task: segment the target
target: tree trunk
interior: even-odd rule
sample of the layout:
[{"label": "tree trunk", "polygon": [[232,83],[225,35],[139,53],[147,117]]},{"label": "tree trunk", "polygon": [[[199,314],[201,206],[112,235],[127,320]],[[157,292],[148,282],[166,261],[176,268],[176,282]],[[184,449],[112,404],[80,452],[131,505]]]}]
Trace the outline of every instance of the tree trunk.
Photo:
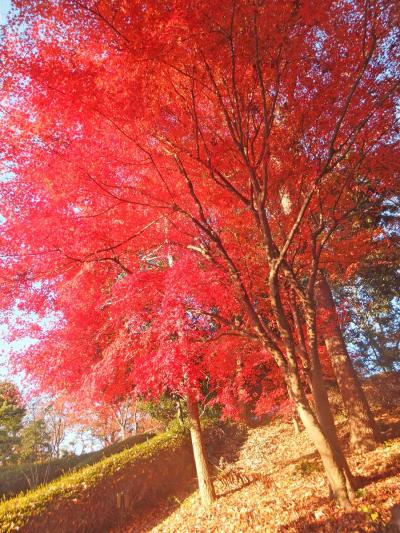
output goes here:
[{"label": "tree trunk", "polygon": [[138,406],[137,401],[135,401],[135,405],[133,413],[134,420],[133,425],[133,433],[135,436],[138,432]]},{"label": "tree trunk", "polygon": [[316,414],[322,430],[334,449],[335,455],[345,475],[347,489],[350,496],[354,496],[354,490],[356,487],[356,481],[351,472],[346,459],[342,451],[338,437],[334,420],[326,388],[324,383],[321,369],[318,360],[312,371],[312,390],[314,399]]},{"label": "tree trunk", "polygon": [[292,421],[294,433],[296,435],[300,433],[303,429],[303,426],[299,416],[297,412],[294,412],[292,417]]},{"label": "tree trunk", "polygon": [[324,312],[324,340],[336,377],[350,425],[351,444],[354,450],[359,452],[371,450],[376,447],[381,438],[379,432],[365,396],[346,348],[337,315],[335,305],[330,288],[325,276],[321,273],[319,278],[318,289],[320,307]]},{"label": "tree trunk", "polygon": [[[304,428],[296,408],[295,408],[293,413],[292,416],[292,421],[294,432],[295,435],[299,434]],[[293,396],[289,387],[287,387],[287,390],[288,396],[291,402],[295,403]]]},{"label": "tree trunk", "polygon": [[206,458],[201,429],[199,415],[198,405],[197,401],[192,400],[188,397],[188,413],[190,425],[190,431],[195,462],[200,496],[203,506],[209,506],[216,498],[215,492],[208,466]]},{"label": "tree trunk", "polygon": [[176,401],[177,414],[177,418],[179,422],[179,423],[183,428],[184,424],[184,416],[182,407],[181,400],[179,397]]},{"label": "tree trunk", "polygon": [[237,405],[239,414],[239,418],[242,423],[249,425],[249,420],[248,411],[246,403],[243,399],[244,394],[245,396],[245,391],[240,381],[242,376],[243,368],[242,358],[239,356],[236,361],[236,378],[239,382],[237,397]]},{"label": "tree trunk", "polygon": [[[284,370],[286,383],[289,393],[295,402],[300,418],[311,439],[314,443],[321,458],[333,495],[344,509],[350,509],[351,505],[346,484],[346,477],[342,466],[338,460],[337,452],[327,436],[322,429],[306,397],[297,364],[295,344],[291,328],[284,311],[280,296],[276,273],[271,269],[269,280],[271,302],[273,306],[286,354],[286,362],[282,366]],[[306,321],[310,347],[318,359],[316,348],[315,307],[311,301],[307,306]],[[278,351],[275,356],[278,364],[282,361]]]},{"label": "tree trunk", "polygon": [[320,425],[316,417],[310,407],[308,401],[303,392],[299,378],[295,368],[288,368],[287,373],[288,382],[292,395],[296,402],[296,406],[301,420],[311,439],[314,443],[321,458],[333,495],[344,509],[350,509],[351,505],[346,484],[346,477],[342,467],[338,460],[336,452],[322,430]]},{"label": "tree trunk", "polygon": [[349,495],[354,496],[354,479],[351,473],[345,457],[342,451],[336,430],[335,423],[323,377],[321,365],[318,352],[318,343],[315,300],[314,295],[314,291],[312,291],[306,311],[306,316],[307,334],[310,354],[311,374],[311,384],[316,414],[322,431],[332,447],[337,461],[342,469],[345,476],[347,489]]}]

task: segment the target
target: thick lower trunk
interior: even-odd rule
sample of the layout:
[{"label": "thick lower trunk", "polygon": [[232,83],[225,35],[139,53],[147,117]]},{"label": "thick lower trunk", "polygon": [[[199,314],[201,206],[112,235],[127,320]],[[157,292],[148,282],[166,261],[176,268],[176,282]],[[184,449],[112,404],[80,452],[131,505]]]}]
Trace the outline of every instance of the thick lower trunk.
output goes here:
[{"label": "thick lower trunk", "polygon": [[337,459],[335,451],[321,429],[315,416],[310,409],[305,408],[301,403],[298,407],[299,415],[310,437],[314,443],[319,453],[324,467],[333,496],[343,508],[350,509],[351,505],[347,485],[346,477],[342,467]]},{"label": "thick lower trunk", "polygon": [[205,450],[203,442],[199,416],[198,402],[188,398],[188,414],[190,425],[190,431],[197,475],[199,490],[201,501],[204,506],[209,506],[214,501],[216,497],[214,488],[205,454]]},{"label": "thick lower trunk", "polygon": [[353,496],[354,492],[354,480],[340,445],[337,434],[334,419],[329,401],[325,384],[318,352],[318,344],[316,316],[314,298],[313,292],[308,306],[306,315],[307,335],[309,344],[311,371],[311,384],[316,414],[322,431],[332,447],[337,462],[340,466],[345,476],[348,495]]},{"label": "thick lower trunk", "polygon": [[346,348],[337,315],[335,305],[330,288],[325,277],[321,274],[318,285],[319,301],[320,307],[324,312],[324,340],[334,370],[349,422],[352,447],[357,451],[367,451],[373,449],[381,439],[379,432],[365,396]]},{"label": "thick lower trunk", "polygon": [[312,380],[312,388],[316,413],[319,422],[322,430],[334,449],[337,460],[343,470],[346,480],[346,484],[349,495],[352,496],[356,487],[356,482],[351,472],[346,459],[342,451],[338,437],[334,420],[326,388],[323,379],[321,370],[318,363],[313,369]]},{"label": "thick lower trunk", "polygon": [[323,431],[302,390],[301,382],[296,374],[296,369],[289,369],[287,374],[288,382],[292,396],[295,400],[298,413],[303,424],[311,439],[314,443],[321,458],[333,495],[342,507],[347,508],[351,508],[345,473],[343,467],[338,458],[337,451]]},{"label": "thick lower trunk", "polygon": [[[284,367],[286,383],[290,395],[295,402],[301,421],[315,445],[323,463],[333,494],[341,506],[348,509],[351,505],[346,484],[346,479],[343,469],[338,460],[336,451],[323,431],[306,397],[300,377],[296,356],[295,344],[290,324],[285,314],[280,295],[276,270],[272,269],[269,276],[270,288],[270,296],[286,353],[286,363]],[[309,344],[315,354],[316,349],[315,306],[310,302],[307,309],[307,331],[310,336]],[[279,351],[276,355],[277,362],[283,366]]]}]

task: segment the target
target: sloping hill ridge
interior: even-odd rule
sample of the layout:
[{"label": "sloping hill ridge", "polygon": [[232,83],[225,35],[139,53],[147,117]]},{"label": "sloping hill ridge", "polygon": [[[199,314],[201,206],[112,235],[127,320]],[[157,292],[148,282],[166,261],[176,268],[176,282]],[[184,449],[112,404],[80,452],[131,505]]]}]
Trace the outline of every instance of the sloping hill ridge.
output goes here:
[{"label": "sloping hill ridge", "polygon": [[135,445],[146,441],[153,437],[155,433],[146,432],[141,434],[131,436],[123,440],[110,445],[100,450],[83,454],[70,456],[41,463],[28,463],[0,469],[0,498],[8,498],[26,491],[31,490],[37,486],[51,481],[73,470],[79,469],[85,466],[91,465],[105,458],[120,452]]},{"label": "sloping hill ridge", "polygon": [[186,480],[192,480],[194,476],[194,466],[190,442],[186,433],[171,433],[159,434],[148,441],[106,458],[93,465],[63,476],[26,494],[6,501],[0,504],[0,533],[10,533],[16,531],[30,533],[43,533],[48,532],[67,533],[88,532],[97,533],[108,531],[119,523],[123,523],[130,509],[144,501],[148,503],[166,493],[170,494],[175,484],[179,485]]}]

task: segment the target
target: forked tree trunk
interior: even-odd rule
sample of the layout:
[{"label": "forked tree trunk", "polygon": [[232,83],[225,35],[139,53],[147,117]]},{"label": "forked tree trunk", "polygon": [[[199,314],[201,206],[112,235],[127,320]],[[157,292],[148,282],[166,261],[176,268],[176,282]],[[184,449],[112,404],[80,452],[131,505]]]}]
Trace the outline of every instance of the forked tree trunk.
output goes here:
[{"label": "forked tree trunk", "polygon": [[[286,383],[290,395],[295,402],[298,413],[303,424],[320,456],[334,497],[343,508],[350,509],[351,505],[346,484],[346,477],[342,466],[338,460],[336,449],[322,429],[315,414],[311,408],[305,393],[296,359],[296,350],[290,325],[285,315],[281,300],[277,280],[276,271],[271,269],[269,282],[271,300],[279,327],[286,354],[286,364],[280,366],[284,369]],[[306,318],[309,345],[316,353],[315,311],[313,307],[308,306]],[[278,365],[282,359],[278,351],[276,358]]]},{"label": "forked tree trunk", "polygon": [[380,434],[348,353],[343,337],[330,287],[324,275],[321,272],[318,285],[319,304],[324,313],[324,340],[336,377],[350,425],[351,444],[355,451],[367,451],[375,448],[381,439]]},{"label": "forked tree trunk", "polygon": [[188,398],[188,414],[190,425],[190,431],[197,475],[200,497],[203,506],[209,506],[216,498],[215,492],[213,484],[206,459],[205,450],[202,437],[202,433],[199,416],[198,402]]}]

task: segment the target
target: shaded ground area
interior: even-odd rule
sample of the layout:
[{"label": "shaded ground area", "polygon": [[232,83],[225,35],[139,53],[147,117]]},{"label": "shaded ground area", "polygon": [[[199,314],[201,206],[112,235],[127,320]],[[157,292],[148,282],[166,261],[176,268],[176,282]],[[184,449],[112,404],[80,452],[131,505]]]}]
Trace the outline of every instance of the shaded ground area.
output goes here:
[{"label": "shaded ground area", "polygon": [[[170,492],[170,497],[160,499],[156,506],[153,500],[149,505],[140,505],[135,513],[125,514],[121,509],[115,517],[115,527],[108,533],[121,533],[141,531],[150,531],[163,521],[169,517],[173,517],[174,513],[178,511],[183,502],[188,501],[192,495],[198,499],[197,488],[197,479],[194,477],[184,483],[178,490],[175,485]],[[219,471],[219,465],[222,459],[225,465],[229,466],[236,463],[240,457],[241,450],[248,436],[248,428],[222,424],[222,426],[211,428],[205,433],[207,453],[212,465],[217,465],[217,468],[212,467],[215,472]],[[179,458],[177,458],[177,467],[179,468]],[[126,523],[130,524],[127,529]]]},{"label": "shaded ground area", "polygon": [[352,455],[346,445],[348,436],[343,416],[339,413],[337,418],[339,431],[352,471],[362,480],[362,488],[358,490],[353,512],[345,513],[326,497],[328,492],[321,465],[312,445],[305,433],[294,435],[290,422],[278,421],[260,428],[249,430],[248,438],[241,448],[233,468],[228,463],[221,481],[216,482],[218,499],[208,511],[201,510],[197,491],[190,492],[190,488],[154,509],[141,509],[137,516],[132,518],[130,526],[121,530],[125,533],[140,533],[150,531],[155,533],[232,532],[294,533],[323,532],[359,533],[366,532],[382,533],[390,517],[390,508],[400,501],[400,407],[379,406],[375,403],[375,413],[385,432],[385,441],[377,450],[361,455]]}]

